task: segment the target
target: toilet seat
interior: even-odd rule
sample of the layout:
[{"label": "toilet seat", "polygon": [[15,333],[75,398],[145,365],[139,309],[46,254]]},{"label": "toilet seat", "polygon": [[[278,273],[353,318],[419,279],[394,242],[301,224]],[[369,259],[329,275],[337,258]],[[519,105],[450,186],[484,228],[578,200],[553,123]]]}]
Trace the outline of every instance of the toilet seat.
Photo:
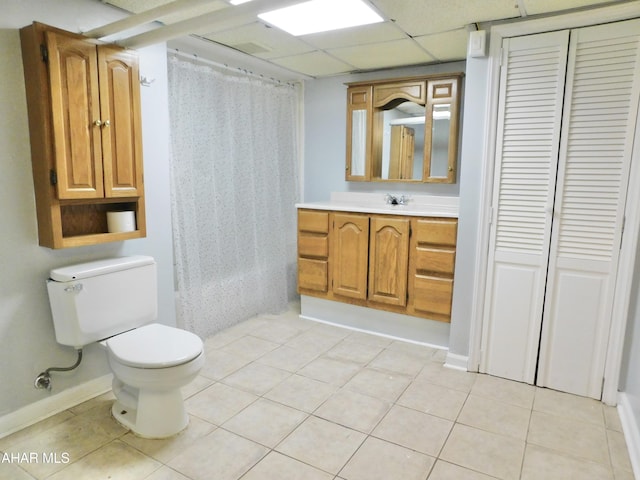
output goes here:
[{"label": "toilet seat", "polygon": [[146,325],[110,338],[104,342],[112,356],[119,362],[130,367],[146,369],[158,369],[176,366],[187,363],[199,356],[202,352],[203,348],[202,340],[196,335],[187,331],[156,323]]}]

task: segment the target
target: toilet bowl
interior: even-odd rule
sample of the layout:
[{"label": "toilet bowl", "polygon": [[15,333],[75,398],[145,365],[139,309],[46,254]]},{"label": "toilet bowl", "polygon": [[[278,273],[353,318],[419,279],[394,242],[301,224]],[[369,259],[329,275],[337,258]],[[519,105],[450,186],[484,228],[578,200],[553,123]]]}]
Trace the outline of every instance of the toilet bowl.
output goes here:
[{"label": "toilet bowl", "polygon": [[114,376],[112,389],[117,401],[112,405],[112,414],[117,421],[137,435],[146,438],[165,438],[181,432],[188,424],[188,417],[180,388],[189,383],[197,376],[203,365],[205,357],[201,339],[196,335],[186,331],[160,324],[149,324],[110,338],[103,342],[107,350],[108,361]]},{"label": "toilet bowl", "polygon": [[105,347],[109,366],[114,374],[113,389],[116,400],[112,408],[113,417],[136,435],[149,438],[166,438],[178,433],[187,426],[188,420],[180,388],[192,381],[198,374],[204,363],[203,342],[195,333],[157,323],[157,276],[156,261],[151,257],[138,255],[129,257],[111,258],[51,270],[47,286],[57,342],[80,350],[87,345],[98,342]]}]

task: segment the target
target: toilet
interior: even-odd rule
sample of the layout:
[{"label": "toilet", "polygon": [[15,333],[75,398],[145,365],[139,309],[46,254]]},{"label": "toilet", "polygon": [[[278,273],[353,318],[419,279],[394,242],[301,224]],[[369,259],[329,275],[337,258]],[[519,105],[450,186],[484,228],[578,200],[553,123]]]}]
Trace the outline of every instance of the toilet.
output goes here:
[{"label": "toilet", "polygon": [[105,347],[109,365],[113,373],[113,392],[116,398],[112,411],[114,418],[133,433],[146,438],[165,438],[177,434],[189,424],[180,389],[196,378],[204,363],[203,342],[196,334],[157,323],[157,280],[156,261],[150,256],[130,256],[94,261],[51,270],[47,285],[57,343],[80,349],[87,345],[98,342]]}]

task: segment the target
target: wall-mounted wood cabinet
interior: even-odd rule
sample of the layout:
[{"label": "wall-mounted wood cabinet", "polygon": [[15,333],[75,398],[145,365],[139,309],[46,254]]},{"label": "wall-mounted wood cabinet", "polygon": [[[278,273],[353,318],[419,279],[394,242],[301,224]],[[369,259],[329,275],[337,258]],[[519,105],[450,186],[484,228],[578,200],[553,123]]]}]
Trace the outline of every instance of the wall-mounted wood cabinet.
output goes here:
[{"label": "wall-mounted wood cabinet", "polygon": [[461,72],[452,74],[350,83],[347,89],[347,128],[346,181],[378,181],[444,183],[456,183],[459,133],[459,118],[462,77]]},{"label": "wall-mounted wood cabinet", "polygon": [[301,209],[298,212],[298,291],[302,294],[446,322],[450,321],[457,228],[457,218],[431,218]]},{"label": "wall-mounted wood cabinet", "polygon": [[[20,30],[29,117],[32,159],[40,245],[56,249],[142,237],[146,236],[138,59],[135,53],[113,45],[101,45],[90,39],[38,23],[34,23]],[[108,233],[107,211],[135,211],[136,227],[134,231]]]}]

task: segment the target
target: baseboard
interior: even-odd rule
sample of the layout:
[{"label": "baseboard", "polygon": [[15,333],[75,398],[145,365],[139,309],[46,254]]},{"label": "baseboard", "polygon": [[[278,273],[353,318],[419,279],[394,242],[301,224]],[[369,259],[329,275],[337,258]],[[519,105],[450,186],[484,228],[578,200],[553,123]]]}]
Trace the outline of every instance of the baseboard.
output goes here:
[{"label": "baseboard", "polygon": [[617,409],[620,419],[633,471],[635,478],[640,478],[640,418],[635,418],[628,396],[624,392],[620,392],[618,396],[618,404]]},{"label": "baseboard", "polygon": [[456,370],[467,371],[468,356],[461,355],[452,353],[448,350],[444,366]]},{"label": "baseboard", "polygon": [[423,345],[439,349],[448,349],[450,326],[447,322],[440,322],[381,310],[373,309],[351,304],[302,295],[301,300],[301,318],[326,323],[372,334]]},{"label": "baseboard", "polygon": [[0,438],[4,437],[81,403],[104,393],[110,390],[113,376],[110,373],[77,386],[65,390],[57,394],[28,405],[20,409],[0,417]]}]

